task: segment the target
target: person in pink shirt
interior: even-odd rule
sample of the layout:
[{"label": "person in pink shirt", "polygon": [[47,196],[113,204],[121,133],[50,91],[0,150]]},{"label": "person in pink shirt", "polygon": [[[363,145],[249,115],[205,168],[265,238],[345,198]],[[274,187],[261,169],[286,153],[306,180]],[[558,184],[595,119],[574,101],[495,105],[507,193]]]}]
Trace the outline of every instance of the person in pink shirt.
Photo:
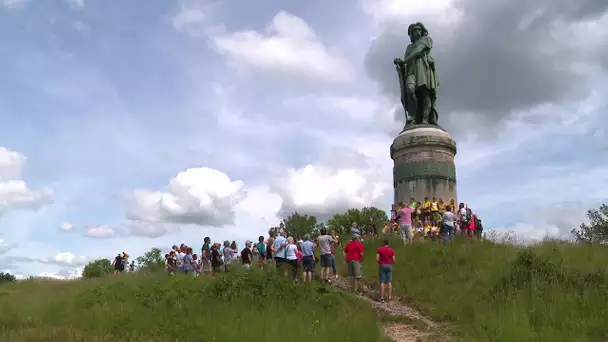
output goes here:
[{"label": "person in pink shirt", "polygon": [[407,206],[402,202],[400,202],[396,217],[399,227],[399,231],[404,244],[411,243],[413,238],[412,229],[412,214],[414,209],[409,206]]}]

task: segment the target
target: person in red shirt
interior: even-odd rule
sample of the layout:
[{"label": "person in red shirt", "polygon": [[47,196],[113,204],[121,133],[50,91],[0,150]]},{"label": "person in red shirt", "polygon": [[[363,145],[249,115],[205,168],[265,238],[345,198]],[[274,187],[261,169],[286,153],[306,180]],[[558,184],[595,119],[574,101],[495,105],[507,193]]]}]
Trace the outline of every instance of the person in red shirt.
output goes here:
[{"label": "person in red shirt", "polygon": [[361,267],[361,261],[363,260],[364,252],[364,248],[362,244],[358,235],[354,235],[351,240],[344,248],[344,257],[348,266],[348,274],[351,280],[353,292],[357,292],[359,289],[359,283],[362,276]]},{"label": "person in red shirt", "polygon": [[376,255],[376,259],[379,265],[380,294],[380,301],[384,303],[384,294],[385,284],[388,288],[388,301],[392,300],[392,267],[395,262],[395,251],[389,246],[389,240],[385,239],[383,242],[383,246],[379,248]]}]

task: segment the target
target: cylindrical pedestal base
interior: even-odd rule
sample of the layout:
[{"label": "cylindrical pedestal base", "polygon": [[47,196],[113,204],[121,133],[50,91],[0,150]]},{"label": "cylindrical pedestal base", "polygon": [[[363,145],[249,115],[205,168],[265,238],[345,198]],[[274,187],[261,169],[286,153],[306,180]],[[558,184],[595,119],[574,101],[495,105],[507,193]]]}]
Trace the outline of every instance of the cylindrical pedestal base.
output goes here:
[{"label": "cylindrical pedestal base", "polygon": [[391,157],[394,162],[393,178],[394,192],[394,203],[402,202],[407,203],[413,198],[418,201],[423,201],[424,197],[441,199],[448,204],[452,198],[458,204],[457,191],[457,186],[454,159],[457,151],[455,142],[446,131],[436,126],[423,124],[407,128],[395,138],[391,148]]}]

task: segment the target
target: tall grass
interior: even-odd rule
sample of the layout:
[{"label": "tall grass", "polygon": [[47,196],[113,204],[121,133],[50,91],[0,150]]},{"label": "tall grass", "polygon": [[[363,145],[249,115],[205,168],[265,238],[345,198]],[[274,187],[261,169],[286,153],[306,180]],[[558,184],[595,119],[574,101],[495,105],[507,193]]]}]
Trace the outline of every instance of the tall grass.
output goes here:
[{"label": "tall grass", "polygon": [[[409,303],[434,319],[450,326],[455,338],[470,341],[608,341],[608,276],[607,271],[608,249],[604,246],[567,244],[563,242],[549,241],[525,248],[485,241],[459,241],[452,246],[430,243],[416,243],[406,247],[394,238],[390,244],[396,251],[397,263],[394,267],[393,281],[395,294],[404,296]],[[367,281],[376,285],[378,279],[375,253],[380,244],[380,240],[365,241],[366,259],[363,266]]]},{"label": "tall grass", "polygon": [[119,276],[96,280],[63,282],[51,281],[27,281],[0,287],[0,341],[227,341],[259,341],[280,342],[312,340],[317,341],[381,341],[376,315],[368,305],[320,284],[296,284],[275,274],[261,275],[257,272],[235,272],[213,280],[195,279],[184,276],[169,277],[165,275],[147,276]]}]

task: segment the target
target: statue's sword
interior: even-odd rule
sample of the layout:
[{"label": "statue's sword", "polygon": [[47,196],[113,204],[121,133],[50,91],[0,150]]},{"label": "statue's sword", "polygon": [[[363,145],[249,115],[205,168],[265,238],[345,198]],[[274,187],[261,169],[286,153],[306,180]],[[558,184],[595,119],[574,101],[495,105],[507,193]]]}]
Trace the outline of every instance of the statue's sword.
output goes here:
[{"label": "statue's sword", "polygon": [[399,81],[401,98],[401,102],[404,110],[406,120],[406,124],[410,122],[411,121],[408,115],[407,108],[407,97],[406,93],[405,74],[405,69],[403,64],[395,63]]}]

